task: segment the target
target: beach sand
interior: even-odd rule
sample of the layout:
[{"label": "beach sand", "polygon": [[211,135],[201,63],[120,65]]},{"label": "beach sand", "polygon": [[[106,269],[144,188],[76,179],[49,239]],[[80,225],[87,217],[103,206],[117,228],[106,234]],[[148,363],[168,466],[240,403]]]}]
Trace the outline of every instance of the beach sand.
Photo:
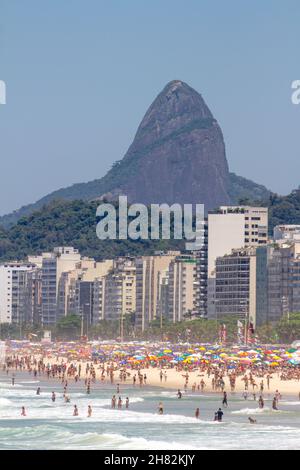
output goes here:
[{"label": "beach sand", "polygon": [[[248,393],[250,396],[254,391],[259,398],[260,393],[260,381],[264,380],[264,393],[270,395],[274,395],[276,391],[279,391],[283,398],[286,397],[293,398],[298,400],[300,391],[300,381],[296,380],[280,380],[280,371],[272,373],[270,381],[270,389],[267,388],[267,383],[266,378],[254,377],[257,387],[253,388],[249,382]],[[149,368],[139,369],[141,373],[147,376],[146,386],[159,387],[183,391],[185,382],[185,371],[178,371],[174,368],[163,368],[163,374],[166,370],[167,379],[160,379],[160,368],[150,367]],[[213,376],[208,377],[207,373],[197,370],[187,372],[189,376],[187,391],[191,392],[193,383],[199,384],[203,378],[205,385],[203,393],[219,394],[223,393],[219,390],[215,392],[212,387],[212,380]],[[244,382],[240,376],[236,378],[235,392],[242,395],[245,390]],[[127,369],[130,375],[125,382],[129,385],[133,383],[133,376],[139,374],[137,369]],[[82,367],[81,378],[81,382],[85,377],[85,371],[86,363],[91,361],[81,361],[71,360],[72,363],[78,365],[80,362]],[[55,358],[44,358],[44,363],[67,362],[65,358],[60,357],[59,359]],[[225,383],[225,391],[230,394],[231,391],[230,386],[229,379],[226,375],[223,379]],[[97,383],[100,381],[101,370],[99,364],[95,365]],[[114,384],[120,383],[118,369],[117,369],[114,375]],[[104,383],[110,383],[110,378],[105,375]],[[107,362],[105,368],[112,364]],[[137,381],[135,387],[139,387],[138,379]],[[196,389],[198,394],[200,392]]]}]

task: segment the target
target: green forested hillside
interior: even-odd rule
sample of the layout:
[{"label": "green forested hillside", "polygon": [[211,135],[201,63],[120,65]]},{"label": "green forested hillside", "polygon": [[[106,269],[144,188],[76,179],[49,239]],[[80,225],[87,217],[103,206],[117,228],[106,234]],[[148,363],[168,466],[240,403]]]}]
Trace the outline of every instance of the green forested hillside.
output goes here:
[{"label": "green forested hillside", "polygon": [[142,240],[135,241],[125,240],[99,240],[96,235],[96,226],[97,222],[96,215],[97,202],[75,201],[56,201],[27,217],[24,217],[8,230],[0,228],[0,260],[24,259],[29,254],[35,254],[51,250],[57,246],[73,246],[81,251],[81,255],[95,257],[97,260],[125,255],[151,254],[156,250],[179,249],[185,247],[181,240],[160,241]]},{"label": "green forested hillside", "polygon": [[[179,240],[162,241],[140,240],[136,241],[124,240],[112,240],[100,241],[96,236],[96,226],[97,222],[96,215],[97,202],[75,201],[54,201],[33,214],[21,219],[9,229],[0,228],[0,260],[24,259],[29,254],[35,254],[51,250],[56,246],[67,245],[79,249],[82,255],[95,257],[97,259],[111,258],[116,256],[150,254],[157,250],[178,249],[184,250],[184,242]],[[284,197],[273,194],[265,202],[244,200],[246,204],[266,204],[269,208],[269,226],[271,235],[275,224],[300,224],[300,190],[296,190],[289,195]]]}]

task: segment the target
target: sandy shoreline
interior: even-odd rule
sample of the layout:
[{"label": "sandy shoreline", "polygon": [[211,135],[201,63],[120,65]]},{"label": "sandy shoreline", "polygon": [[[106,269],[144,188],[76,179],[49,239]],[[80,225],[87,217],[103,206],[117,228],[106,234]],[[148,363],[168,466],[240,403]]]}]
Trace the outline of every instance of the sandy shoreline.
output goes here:
[{"label": "sandy shoreline", "polygon": [[[141,372],[147,374],[147,384],[160,387],[183,391],[185,382],[184,372],[178,372],[174,369],[166,369],[167,375],[167,380],[163,379],[161,382],[159,376],[160,370],[148,368],[150,369],[142,369]],[[264,393],[267,394],[274,395],[277,389],[281,394],[283,396],[292,396],[298,400],[299,399],[300,385],[300,381],[296,380],[284,381],[280,379],[277,373],[272,375],[270,382],[270,388],[268,391],[266,380],[264,379]],[[197,384],[203,379],[206,384],[202,393],[207,393],[219,395],[222,392],[213,390],[212,385],[212,376],[208,377],[206,373],[197,371],[189,372],[188,392],[191,392],[193,383]],[[234,394],[242,394],[245,390],[245,386],[241,376],[237,378]],[[248,393],[250,396],[254,392],[258,397],[260,393],[260,383],[262,379],[256,378],[257,387],[253,388],[249,383]],[[224,390],[230,394],[231,392],[229,378],[225,376],[224,378],[225,386]]]},{"label": "sandy shoreline", "polygon": [[[147,377],[146,383],[143,387],[151,386],[165,389],[169,389],[193,392],[192,387],[196,383],[196,389],[194,393],[201,394],[198,388],[200,381],[204,380],[205,384],[202,394],[208,394],[219,395],[223,392],[214,390],[212,386],[212,381],[213,375],[208,376],[206,372],[199,371],[199,369],[188,372],[189,376],[188,385],[186,389],[184,388],[185,382],[185,371],[178,371],[174,368],[162,368],[163,374],[166,372],[166,377],[160,378],[161,368],[148,367],[150,368],[141,368],[140,372]],[[269,395],[273,396],[278,390],[283,397],[292,398],[299,401],[300,387],[300,380],[280,380],[280,372],[274,372],[271,376],[270,383],[270,387],[268,390],[266,378],[254,377],[257,387],[248,386],[248,396],[251,397],[255,393],[258,399],[260,392],[260,382],[264,381],[264,395]],[[81,374],[80,383],[84,382],[86,364],[92,361],[82,361],[72,360],[68,362],[65,357],[53,358],[44,358],[45,364],[62,363],[73,364],[77,366],[81,363]],[[133,376],[138,377],[138,370],[127,368],[128,375],[125,382],[120,381],[119,374],[121,367],[115,364],[116,369],[114,373],[113,384],[133,385]],[[96,383],[111,383],[110,377],[105,374],[104,380],[101,380],[102,365],[98,364],[94,364],[96,375]],[[241,376],[236,379],[235,389],[233,394],[242,396],[245,390],[245,385]],[[224,390],[230,395],[231,391],[230,384],[228,376],[223,376],[225,384]],[[135,386],[140,387],[138,379]],[[106,363],[105,368],[111,365],[111,363]],[[73,377],[68,381],[74,382]]]}]

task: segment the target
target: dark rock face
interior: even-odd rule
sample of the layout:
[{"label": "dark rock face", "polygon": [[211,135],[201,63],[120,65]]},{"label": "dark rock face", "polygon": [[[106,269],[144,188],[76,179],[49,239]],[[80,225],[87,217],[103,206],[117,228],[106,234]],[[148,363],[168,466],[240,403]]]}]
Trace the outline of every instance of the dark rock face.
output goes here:
[{"label": "dark rock face", "polygon": [[[222,132],[200,94],[183,82],[179,81],[171,81],[158,96],[148,110],[139,127],[133,142],[118,168],[117,187],[111,189],[106,196],[115,198],[118,194],[126,194],[130,202],[139,202],[147,204],[156,203],[205,203],[207,210],[230,202],[228,194],[229,172],[225,152],[225,147]],[[123,167],[127,167],[126,175],[122,177]]]},{"label": "dark rock face", "polygon": [[[150,203],[204,203],[207,210],[230,202],[231,179],[229,174],[222,131],[199,93],[181,81],[171,81],[160,93],[148,110],[139,127],[133,142],[122,160],[115,163],[110,171],[102,178],[86,183],[75,184],[47,195],[35,203],[23,207],[13,213],[0,218],[0,225],[9,226],[17,222],[21,217],[26,216],[55,200],[89,200],[106,198],[114,201],[120,194],[128,196],[129,202]],[[234,199],[238,199],[239,187],[234,192]]]}]

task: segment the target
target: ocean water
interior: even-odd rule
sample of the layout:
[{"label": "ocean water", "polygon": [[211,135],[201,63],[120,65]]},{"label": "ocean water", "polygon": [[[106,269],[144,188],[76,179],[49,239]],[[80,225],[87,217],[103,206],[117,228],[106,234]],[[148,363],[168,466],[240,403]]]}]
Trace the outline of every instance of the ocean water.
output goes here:
[{"label": "ocean water", "polygon": [[[130,400],[130,409],[112,410],[110,406],[111,395],[116,394],[116,385],[93,384],[90,396],[86,394],[83,382],[71,386],[68,392],[72,402],[66,405],[62,397],[62,386],[55,381],[42,379],[34,379],[28,375],[16,376],[16,386],[11,386],[11,377],[0,373],[0,449],[121,449],[125,450],[142,449],[154,450],[163,449],[300,449],[300,401],[284,397],[279,405],[279,412],[271,409],[272,397],[265,394],[265,408],[261,411],[253,399],[245,401],[240,395],[229,395],[229,407],[224,409],[224,420],[221,424],[213,421],[214,413],[221,405],[221,395],[184,393],[181,401],[175,396],[177,391],[120,384],[120,393],[124,403],[127,396]],[[156,410],[160,401],[164,403],[164,416],[159,416]],[[79,407],[79,417],[72,417],[74,403]],[[86,417],[89,403],[94,410],[91,418]],[[200,407],[200,419],[196,420],[194,415],[196,407]],[[251,425],[248,420],[249,415],[257,419],[257,424]],[[51,391],[56,391],[56,403],[51,403]],[[21,405],[26,407],[27,417],[21,417]],[[41,396],[36,396],[36,388],[41,386]]]}]

